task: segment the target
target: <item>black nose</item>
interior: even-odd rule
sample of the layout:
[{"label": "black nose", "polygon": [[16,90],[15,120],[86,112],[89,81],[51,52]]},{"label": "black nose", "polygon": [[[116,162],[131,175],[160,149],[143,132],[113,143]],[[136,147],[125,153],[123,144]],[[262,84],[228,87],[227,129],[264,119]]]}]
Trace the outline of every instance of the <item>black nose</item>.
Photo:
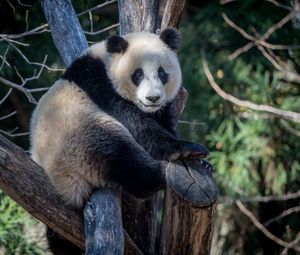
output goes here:
[{"label": "black nose", "polygon": [[150,96],[145,98],[147,99],[147,100],[152,102],[153,103],[154,103],[160,99],[160,96]]}]

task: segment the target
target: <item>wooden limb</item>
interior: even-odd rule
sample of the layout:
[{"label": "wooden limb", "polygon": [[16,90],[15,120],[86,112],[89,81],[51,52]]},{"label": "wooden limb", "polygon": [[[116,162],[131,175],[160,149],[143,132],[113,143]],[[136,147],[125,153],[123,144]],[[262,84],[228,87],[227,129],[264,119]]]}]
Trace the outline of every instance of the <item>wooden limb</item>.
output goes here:
[{"label": "wooden limb", "polygon": [[164,11],[161,25],[161,29],[164,29],[168,27],[174,27],[178,28],[179,23],[181,16],[182,15],[186,0],[168,0],[165,7]]},{"label": "wooden limb", "polygon": [[50,28],[54,43],[60,54],[65,64],[68,66],[72,63],[72,61],[78,57],[88,46],[87,42],[75,12],[69,0],[40,0],[40,3],[44,12]]},{"label": "wooden limb", "polygon": [[129,33],[142,31],[155,32],[158,27],[159,9],[159,0],[144,0],[140,1],[132,0],[118,0],[119,11],[120,35],[124,35]]},{"label": "wooden limb", "polygon": [[[135,243],[144,254],[155,254],[156,221],[156,217],[158,204],[158,193],[146,200],[139,200],[123,193],[122,205],[124,228]],[[129,33],[141,31],[155,32],[158,27],[159,11],[159,0],[145,0],[141,1],[127,0],[118,0],[119,10],[120,36]],[[131,250],[125,247],[125,254],[133,254]]]},{"label": "wooden limb", "polygon": [[[28,212],[33,216],[48,226],[64,238],[68,240],[84,250],[85,244],[84,226],[81,211],[65,205],[60,196],[55,191],[43,169],[34,162],[30,158],[22,149],[15,145],[0,134],[0,188]],[[115,207],[120,200],[119,195],[109,190],[96,191],[91,197],[91,201],[87,205],[87,209],[85,213],[85,218],[87,222],[87,217],[91,217],[91,224],[86,224],[87,232],[95,226],[103,226],[99,218],[107,220],[107,223],[115,222],[116,225],[122,221],[119,213],[120,208]],[[141,255],[141,253],[132,241],[129,236],[125,234],[125,246],[127,250],[130,250],[132,255]],[[95,224],[92,219],[90,212],[96,212],[99,223]],[[121,241],[123,236],[115,235],[114,237],[117,246]],[[113,209],[109,209],[109,205],[113,205]],[[90,238],[86,243],[90,246]],[[119,225],[119,229],[122,229],[122,225]],[[100,238],[97,234],[95,239]],[[112,214],[111,210],[115,213],[117,214]],[[112,239],[110,245],[114,242]]]},{"label": "wooden limb", "polygon": [[106,189],[100,189],[102,190],[95,191],[90,198],[89,202],[87,202],[84,211],[84,216],[86,240],[85,244],[86,248],[86,255],[99,254],[105,254],[122,255],[124,251],[124,241],[122,220],[121,209],[121,192],[116,190]]},{"label": "wooden limb", "polygon": [[183,162],[172,162],[167,164],[167,178],[168,186],[165,192],[164,210],[161,237],[160,250],[160,254],[203,255],[209,254],[211,245],[215,213],[215,209],[217,197],[217,190],[211,172],[211,167],[206,161],[186,160]]},{"label": "wooden limb", "polygon": [[25,152],[2,136],[0,134],[0,185],[1,189],[21,206],[32,215],[50,227],[56,232],[79,247],[84,249],[84,229],[82,221],[81,212],[77,211],[70,207],[64,205],[64,203],[54,190],[47,177],[44,170],[31,160]]}]

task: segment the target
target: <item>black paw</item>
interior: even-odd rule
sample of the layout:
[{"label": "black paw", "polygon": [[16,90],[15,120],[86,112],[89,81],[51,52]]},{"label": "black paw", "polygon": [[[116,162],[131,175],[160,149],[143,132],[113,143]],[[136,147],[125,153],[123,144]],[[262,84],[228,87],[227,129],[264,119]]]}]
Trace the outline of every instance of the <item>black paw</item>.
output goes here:
[{"label": "black paw", "polygon": [[173,151],[168,157],[169,160],[171,161],[175,160],[179,158],[186,158],[197,159],[201,159],[205,158],[208,154],[209,152],[207,148],[200,144],[196,144],[187,142],[181,142],[181,143],[176,150]]}]

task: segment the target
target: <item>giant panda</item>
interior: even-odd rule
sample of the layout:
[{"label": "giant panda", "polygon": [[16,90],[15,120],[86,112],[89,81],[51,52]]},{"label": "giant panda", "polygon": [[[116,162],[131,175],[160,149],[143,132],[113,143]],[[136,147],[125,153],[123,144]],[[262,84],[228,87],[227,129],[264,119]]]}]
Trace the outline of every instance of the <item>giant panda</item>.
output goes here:
[{"label": "giant panda", "polygon": [[181,70],[176,51],[180,45],[181,39],[179,32],[171,28],[163,30],[159,35],[146,32],[141,32],[129,34],[122,37],[114,35],[109,38],[88,48],[81,56],[72,63],[61,77],[40,100],[33,114],[31,122],[31,154],[33,159],[44,168],[57,192],[61,195],[65,202],[75,207],[81,208],[89,197],[93,189],[100,187],[122,188],[122,190],[138,198],[143,198],[163,188],[166,182],[165,173],[161,165],[161,160],[173,160],[179,157],[204,158],[208,152],[204,146],[179,139],[174,132],[168,112],[171,104],[181,87],[182,79]]}]

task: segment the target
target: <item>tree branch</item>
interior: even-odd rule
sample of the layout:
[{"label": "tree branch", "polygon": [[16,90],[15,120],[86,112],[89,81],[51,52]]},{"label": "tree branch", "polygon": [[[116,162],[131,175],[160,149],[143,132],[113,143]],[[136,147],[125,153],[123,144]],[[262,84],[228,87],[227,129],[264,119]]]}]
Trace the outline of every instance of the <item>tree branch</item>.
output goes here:
[{"label": "tree branch", "polygon": [[300,240],[300,233],[298,233],[298,234],[294,241],[288,242],[286,242],[274,235],[262,225],[252,213],[251,211],[250,211],[245,207],[241,201],[237,201],[236,204],[239,208],[252,222],[258,229],[262,231],[262,233],[270,239],[275,242],[279,245],[289,249],[291,248],[299,252],[300,251],[300,247],[298,246],[296,246]]},{"label": "tree branch", "polygon": [[272,114],[275,116],[293,121],[293,122],[300,123],[300,113],[289,111],[282,110],[268,105],[258,104],[253,103],[247,100],[241,100],[223,91],[215,81],[208,67],[208,66],[204,51],[202,51],[202,63],[204,71],[205,74],[211,86],[219,96],[220,96],[224,99],[229,101],[234,104],[241,107],[246,107],[252,110],[264,112]]}]

